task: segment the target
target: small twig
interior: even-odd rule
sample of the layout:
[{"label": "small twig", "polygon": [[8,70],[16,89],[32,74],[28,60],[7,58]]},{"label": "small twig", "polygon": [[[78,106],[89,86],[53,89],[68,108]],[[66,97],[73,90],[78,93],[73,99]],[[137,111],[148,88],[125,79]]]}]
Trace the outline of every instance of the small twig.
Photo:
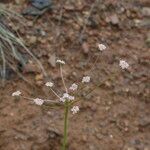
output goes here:
[{"label": "small twig", "polygon": [[54,94],[54,95],[60,99],[61,98],[51,87],[50,89]]},{"label": "small twig", "polygon": [[60,63],[60,68],[61,78],[65,89],[66,93],[68,93],[68,89],[67,88],[64,80],[62,68]]},{"label": "small twig", "polygon": [[89,19],[92,13],[94,8],[96,5],[98,1],[99,0],[95,0],[95,1],[91,6],[90,11],[89,9],[89,14],[85,20],[84,23],[83,28],[80,34],[79,39],[80,43],[82,41],[83,35],[86,29],[88,19]]}]

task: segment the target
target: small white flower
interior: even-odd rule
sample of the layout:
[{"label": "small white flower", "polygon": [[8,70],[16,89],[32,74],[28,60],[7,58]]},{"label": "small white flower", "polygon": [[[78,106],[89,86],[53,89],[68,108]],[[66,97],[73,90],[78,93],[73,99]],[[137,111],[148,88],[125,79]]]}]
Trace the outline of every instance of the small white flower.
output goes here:
[{"label": "small white flower", "polygon": [[68,100],[74,100],[76,98],[73,96],[69,95]]},{"label": "small white flower", "polygon": [[53,87],[54,84],[51,82],[47,82],[45,85],[49,87]]},{"label": "small white flower", "polygon": [[106,46],[103,44],[98,44],[98,47],[100,51],[102,51],[106,49]]},{"label": "small white flower", "polygon": [[82,83],[86,83],[90,82],[90,78],[91,80],[90,76],[86,76],[82,78]]},{"label": "small white flower", "polygon": [[63,96],[64,99],[69,98],[69,94],[68,93],[64,93]]},{"label": "small white flower", "polygon": [[61,60],[56,60],[56,63],[65,64],[65,61]]},{"label": "small white flower", "polygon": [[79,107],[77,106],[73,106],[71,110],[73,114],[75,114],[79,111]]},{"label": "small white flower", "polygon": [[120,60],[119,65],[122,69],[127,69],[129,66],[129,64],[124,60]]},{"label": "small white flower", "polygon": [[45,101],[39,98],[37,98],[33,100],[35,104],[41,106],[44,102]]},{"label": "small white flower", "polygon": [[12,95],[13,96],[20,96],[21,94],[21,92],[19,91],[15,91],[17,92],[13,92]]},{"label": "small white flower", "polygon": [[77,90],[78,86],[77,84],[73,83],[70,87],[69,89],[73,91]]},{"label": "small white flower", "polygon": [[70,101],[75,99],[75,97],[68,94],[69,93],[64,93],[62,99],[61,97],[60,101],[65,102],[66,100]]},{"label": "small white flower", "polygon": [[58,99],[61,101],[59,102],[65,102],[67,100],[63,98]]}]

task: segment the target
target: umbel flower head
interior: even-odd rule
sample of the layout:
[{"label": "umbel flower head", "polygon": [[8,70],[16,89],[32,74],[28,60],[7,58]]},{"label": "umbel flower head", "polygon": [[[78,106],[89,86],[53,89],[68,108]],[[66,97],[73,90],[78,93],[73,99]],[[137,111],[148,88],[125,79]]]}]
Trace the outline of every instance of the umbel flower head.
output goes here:
[{"label": "umbel flower head", "polygon": [[75,114],[79,111],[79,107],[77,106],[73,106],[71,110],[73,114]]},{"label": "umbel flower head", "polygon": [[18,91],[12,93],[13,98],[15,96],[20,96],[21,94],[21,93],[18,89]]},{"label": "umbel flower head", "polygon": [[120,60],[119,65],[122,69],[127,69],[129,66],[129,64],[124,60]]},{"label": "umbel flower head", "polygon": [[62,97],[63,98],[60,98],[61,103],[62,102],[65,102],[66,100],[71,101],[75,99],[75,97],[68,94],[69,93],[64,93]]},{"label": "umbel flower head", "polygon": [[107,47],[103,44],[98,44],[98,47],[100,51],[104,51],[106,48]]},{"label": "umbel flower head", "polygon": [[86,83],[90,82],[90,78],[91,80],[90,76],[86,76],[82,78],[82,83]]},{"label": "umbel flower head", "polygon": [[49,87],[53,87],[54,83],[50,82],[47,82],[45,85]]},{"label": "umbel flower head", "polygon": [[70,87],[69,89],[73,91],[77,90],[78,86],[77,84],[73,83]]},{"label": "umbel flower head", "polygon": [[33,100],[35,104],[40,106],[43,105],[44,102],[45,101],[39,98],[35,98],[37,99],[33,99]]},{"label": "umbel flower head", "polygon": [[59,60],[56,60],[56,63],[63,64],[65,64],[65,61],[61,60],[57,59]]}]

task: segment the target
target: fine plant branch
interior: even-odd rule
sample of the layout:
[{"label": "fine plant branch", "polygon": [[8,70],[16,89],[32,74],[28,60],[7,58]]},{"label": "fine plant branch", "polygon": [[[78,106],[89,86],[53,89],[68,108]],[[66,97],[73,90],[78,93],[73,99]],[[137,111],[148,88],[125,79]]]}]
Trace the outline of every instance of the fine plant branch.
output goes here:
[{"label": "fine plant branch", "polygon": [[89,16],[88,14],[87,19],[86,17],[84,23],[83,28],[80,34],[79,39],[80,43],[82,41],[84,32],[85,32],[87,24],[87,22],[92,14],[93,11],[95,7],[99,0],[95,0],[95,1],[91,6],[90,10],[89,11]]},{"label": "fine plant branch", "polygon": [[[91,16],[93,11],[95,7],[99,1],[100,0],[95,0],[94,2],[90,7],[89,13],[88,16],[87,16],[83,18],[84,20],[83,26],[81,31],[78,35],[78,37],[77,42],[78,40],[80,44],[81,43],[83,42],[83,34],[85,33],[87,25],[87,22]],[[70,48],[71,46],[71,48],[75,46],[76,42],[75,41],[71,44]]]},{"label": "fine plant branch", "polygon": [[88,75],[90,75],[94,69],[99,59],[100,55],[98,55],[95,60],[91,68],[88,72]]},{"label": "fine plant branch", "polygon": [[54,94],[54,95],[60,99],[61,98],[51,87],[50,89]]},{"label": "fine plant branch", "polygon": [[[52,100],[46,99],[43,101],[52,103],[56,104],[59,103],[59,100]],[[33,102],[34,98],[24,97],[26,96],[24,96],[19,96],[25,99],[32,100]]]},{"label": "fine plant branch", "polygon": [[86,97],[96,90],[97,87],[101,87],[105,82],[111,79],[112,81],[113,78],[117,78],[116,74],[110,74],[112,75],[108,77],[101,82],[95,85],[92,89],[87,92]]},{"label": "fine plant branch", "polygon": [[63,75],[63,72],[61,64],[60,65],[60,72],[62,81],[65,89],[66,93],[68,93],[68,89],[67,89]]}]

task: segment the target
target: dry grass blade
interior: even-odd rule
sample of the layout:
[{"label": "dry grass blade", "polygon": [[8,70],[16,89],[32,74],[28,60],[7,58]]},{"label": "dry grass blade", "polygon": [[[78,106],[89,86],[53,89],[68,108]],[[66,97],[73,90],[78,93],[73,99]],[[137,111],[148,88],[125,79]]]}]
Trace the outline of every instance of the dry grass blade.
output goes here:
[{"label": "dry grass blade", "polygon": [[[41,69],[45,77],[46,76],[47,76],[46,72],[43,66],[39,60],[36,57],[25,45],[23,41],[19,35],[19,37],[15,35],[16,32],[18,36],[18,34],[17,31],[13,31],[10,29],[8,27],[5,22],[5,21],[7,22],[12,20],[16,20],[19,23],[24,24],[22,20],[23,20],[22,16],[18,14],[11,11],[6,10],[5,8],[0,5],[0,67],[2,68],[1,75],[4,79],[5,78],[6,70],[5,72],[6,68],[7,65],[12,68],[14,71],[14,67],[13,69],[11,64],[11,67],[10,64],[6,59],[6,56],[13,60],[13,61],[17,63],[17,62],[24,66],[27,62],[27,61],[22,54],[21,55],[20,49],[23,49],[26,53],[30,55],[32,59],[36,62]],[[11,23],[13,23],[12,21]]]}]

